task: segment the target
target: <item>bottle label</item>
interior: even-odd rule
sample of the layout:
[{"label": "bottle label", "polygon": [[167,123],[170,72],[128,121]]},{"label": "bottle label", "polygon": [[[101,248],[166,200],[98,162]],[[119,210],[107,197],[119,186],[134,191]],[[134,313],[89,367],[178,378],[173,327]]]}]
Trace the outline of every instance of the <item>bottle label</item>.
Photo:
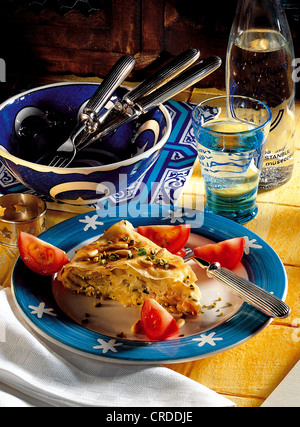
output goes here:
[{"label": "bottle label", "polygon": [[288,149],[279,153],[275,153],[275,154],[267,150],[266,149],[265,156],[265,161],[264,166],[270,167],[272,166],[274,167],[279,166],[293,158],[293,152],[289,149]]}]

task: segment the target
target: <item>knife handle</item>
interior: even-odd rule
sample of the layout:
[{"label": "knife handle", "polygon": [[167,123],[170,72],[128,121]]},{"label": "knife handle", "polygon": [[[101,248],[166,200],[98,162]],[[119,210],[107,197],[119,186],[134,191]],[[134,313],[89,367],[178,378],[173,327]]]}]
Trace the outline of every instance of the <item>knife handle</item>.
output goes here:
[{"label": "knife handle", "polygon": [[84,146],[108,134],[128,121],[133,120],[141,114],[146,112],[151,108],[169,99],[176,94],[210,74],[220,66],[222,61],[219,57],[214,56],[203,60],[190,68],[184,71],[172,80],[145,96],[137,100],[133,107],[128,106],[125,111],[115,109],[111,109],[105,120],[101,122],[97,121],[96,130],[92,136],[84,145]]},{"label": "knife handle", "polygon": [[142,111],[146,111],[152,107],[164,102],[197,82],[205,77],[214,71],[220,66],[222,62],[220,58],[215,56],[201,60],[200,62],[184,71],[176,77],[147,95],[136,102],[136,107],[142,110]]},{"label": "knife handle", "polygon": [[218,263],[212,263],[207,269],[207,274],[210,278],[212,276],[225,285],[234,293],[243,299],[243,300],[257,308],[269,316],[275,318],[285,318],[289,316],[290,312],[290,307],[277,297],[249,281],[236,275],[230,270],[220,267]]},{"label": "knife handle", "polygon": [[89,100],[83,111],[81,119],[86,120],[90,120],[94,121],[111,97],[115,91],[120,85],[132,70],[135,64],[135,59],[129,55],[123,56],[117,61],[91,98]]},{"label": "knife handle", "polygon": [[125,95],[123,99],[128,105],[132,105],[140,98],[147,94],[153,89],[165,83],[175,76],[179,73],[183,71],[191,65],[198,59],[200,55],[200,51],[197,49],[188,49],[177,56],[166,65],[158,71],[150,76],[137,86]]}]

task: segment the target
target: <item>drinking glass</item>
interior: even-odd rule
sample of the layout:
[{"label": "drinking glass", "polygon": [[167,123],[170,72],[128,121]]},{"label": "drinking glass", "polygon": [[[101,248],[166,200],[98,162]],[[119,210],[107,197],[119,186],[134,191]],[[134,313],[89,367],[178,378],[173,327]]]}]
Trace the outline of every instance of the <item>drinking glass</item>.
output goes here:
[{"label": "drinking glass", "polygon": [[198,144],[198,153],[206,194],[206,205],[205,210],[226,217],[239,223],[246,223],[256,216],[257,212],[256,199],[258,187],[269,129],[272,115],[269,107],[262,102],[252,98],[240,96],[218,96],[206,100],[197,105],[192,112],[192,121],[194,133]]}]

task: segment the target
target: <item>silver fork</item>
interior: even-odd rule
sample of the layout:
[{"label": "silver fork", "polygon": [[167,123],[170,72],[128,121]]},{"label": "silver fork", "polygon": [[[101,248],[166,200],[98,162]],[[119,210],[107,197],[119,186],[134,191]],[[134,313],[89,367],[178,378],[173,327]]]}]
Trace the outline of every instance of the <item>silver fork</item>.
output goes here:
[{"label": "silver fork", "polygon": [[83,110],[78,123],[67,140],[60,146],[47,162],[48,165],[52,167],[65,167],[69,165],[76,155],[76,145],[82,144],[96,129],[98,125],[98,116],[115,91],[129,74],[133,68],[136,60],[130,55],[125,55],[118,60],[86,105]]},{"label": "silver fork", "polygon": [[48,166],[53,167],[65,167],[72,162],[76,154],[75,141],[76,137],[83,136],[86,127],[86,123],[81,123],[80,127],[78,126],[74,129],[69,137],[56,151],[56,153],[48,164]]},{"label": "silver fork", "polygon": [[289,316],[290,312],[290,307],[277,297],[244,278],[238,276],[228,269],[221,267],[219,263],[210,263],[200,258],[193,255],[193,251],[189,248],[185,248],[187,253],[184,257],[184,261],[192,260],[196,262],[201,268],[205,269],[208,277],[212,277],[214,278],[226,286],[234,293],[251,305],[255,307],[272,318],[285,318]]}]

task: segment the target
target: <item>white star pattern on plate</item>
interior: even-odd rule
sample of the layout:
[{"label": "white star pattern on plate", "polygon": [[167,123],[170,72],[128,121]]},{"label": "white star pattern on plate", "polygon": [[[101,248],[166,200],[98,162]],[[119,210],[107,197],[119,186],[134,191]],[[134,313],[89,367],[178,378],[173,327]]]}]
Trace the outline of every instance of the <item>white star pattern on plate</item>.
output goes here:
[{"label": "white star pattern on plate", "polygon": [[220,337],[214,337],[216,333],[217,332],[213,332],[208,335],[204,334],[200,334],[200,338],[194,338],[193,341],[196,341],[200,343],[196,344],[200,347],[204,346],[206,344],[211,344],[209,345],[214,346],[216,345],[215,341],[220,341],[224,339]]},{"label": "white star pattern on plate", "polygon": [[109,351],[116,353],[117,351],[115,347],[123,345],[123,343],[116,343],[116,340],[114,339],[109,340],[108,342],[104,340],[99,338],[97,341],[100,345],[94,346],[93,348],[97,350],[102,350],[103,353],[107,353]]},{"label": "white star pattern on plate", "polygon": [[90,230],[88,229],[91,228],[94,230],[96,230],[98,225],[103,225],[103,222],[99,221],[97,221],[98,217],[98,215],[94,215],[91,217],[90,218],[87,214],[85,217],[85,219],[80,219],[79,222],[84,223],[87,225],[84,227],[84,231]]},{"label": "white star pattern on plate", "polygon": [[244,251],[247,256],[250,252],[250,248],[260,249],[263,247],[257,243],[255,243],[256,241],[256,239],[254,239],[250,240],[248,236],[244,236],[245,240],[245,246]]},{"label": "white star pattern on plate", "polygon": [[57,316],[53,308],[45,308],[45,303],[43,302],[41,302],[38,307],[30,305],[28,306],[31,310],[32,308],[31,314],[36,314],[38,318],[42,318],[43,316],[43,314],[47,314],[51,316]]}]

